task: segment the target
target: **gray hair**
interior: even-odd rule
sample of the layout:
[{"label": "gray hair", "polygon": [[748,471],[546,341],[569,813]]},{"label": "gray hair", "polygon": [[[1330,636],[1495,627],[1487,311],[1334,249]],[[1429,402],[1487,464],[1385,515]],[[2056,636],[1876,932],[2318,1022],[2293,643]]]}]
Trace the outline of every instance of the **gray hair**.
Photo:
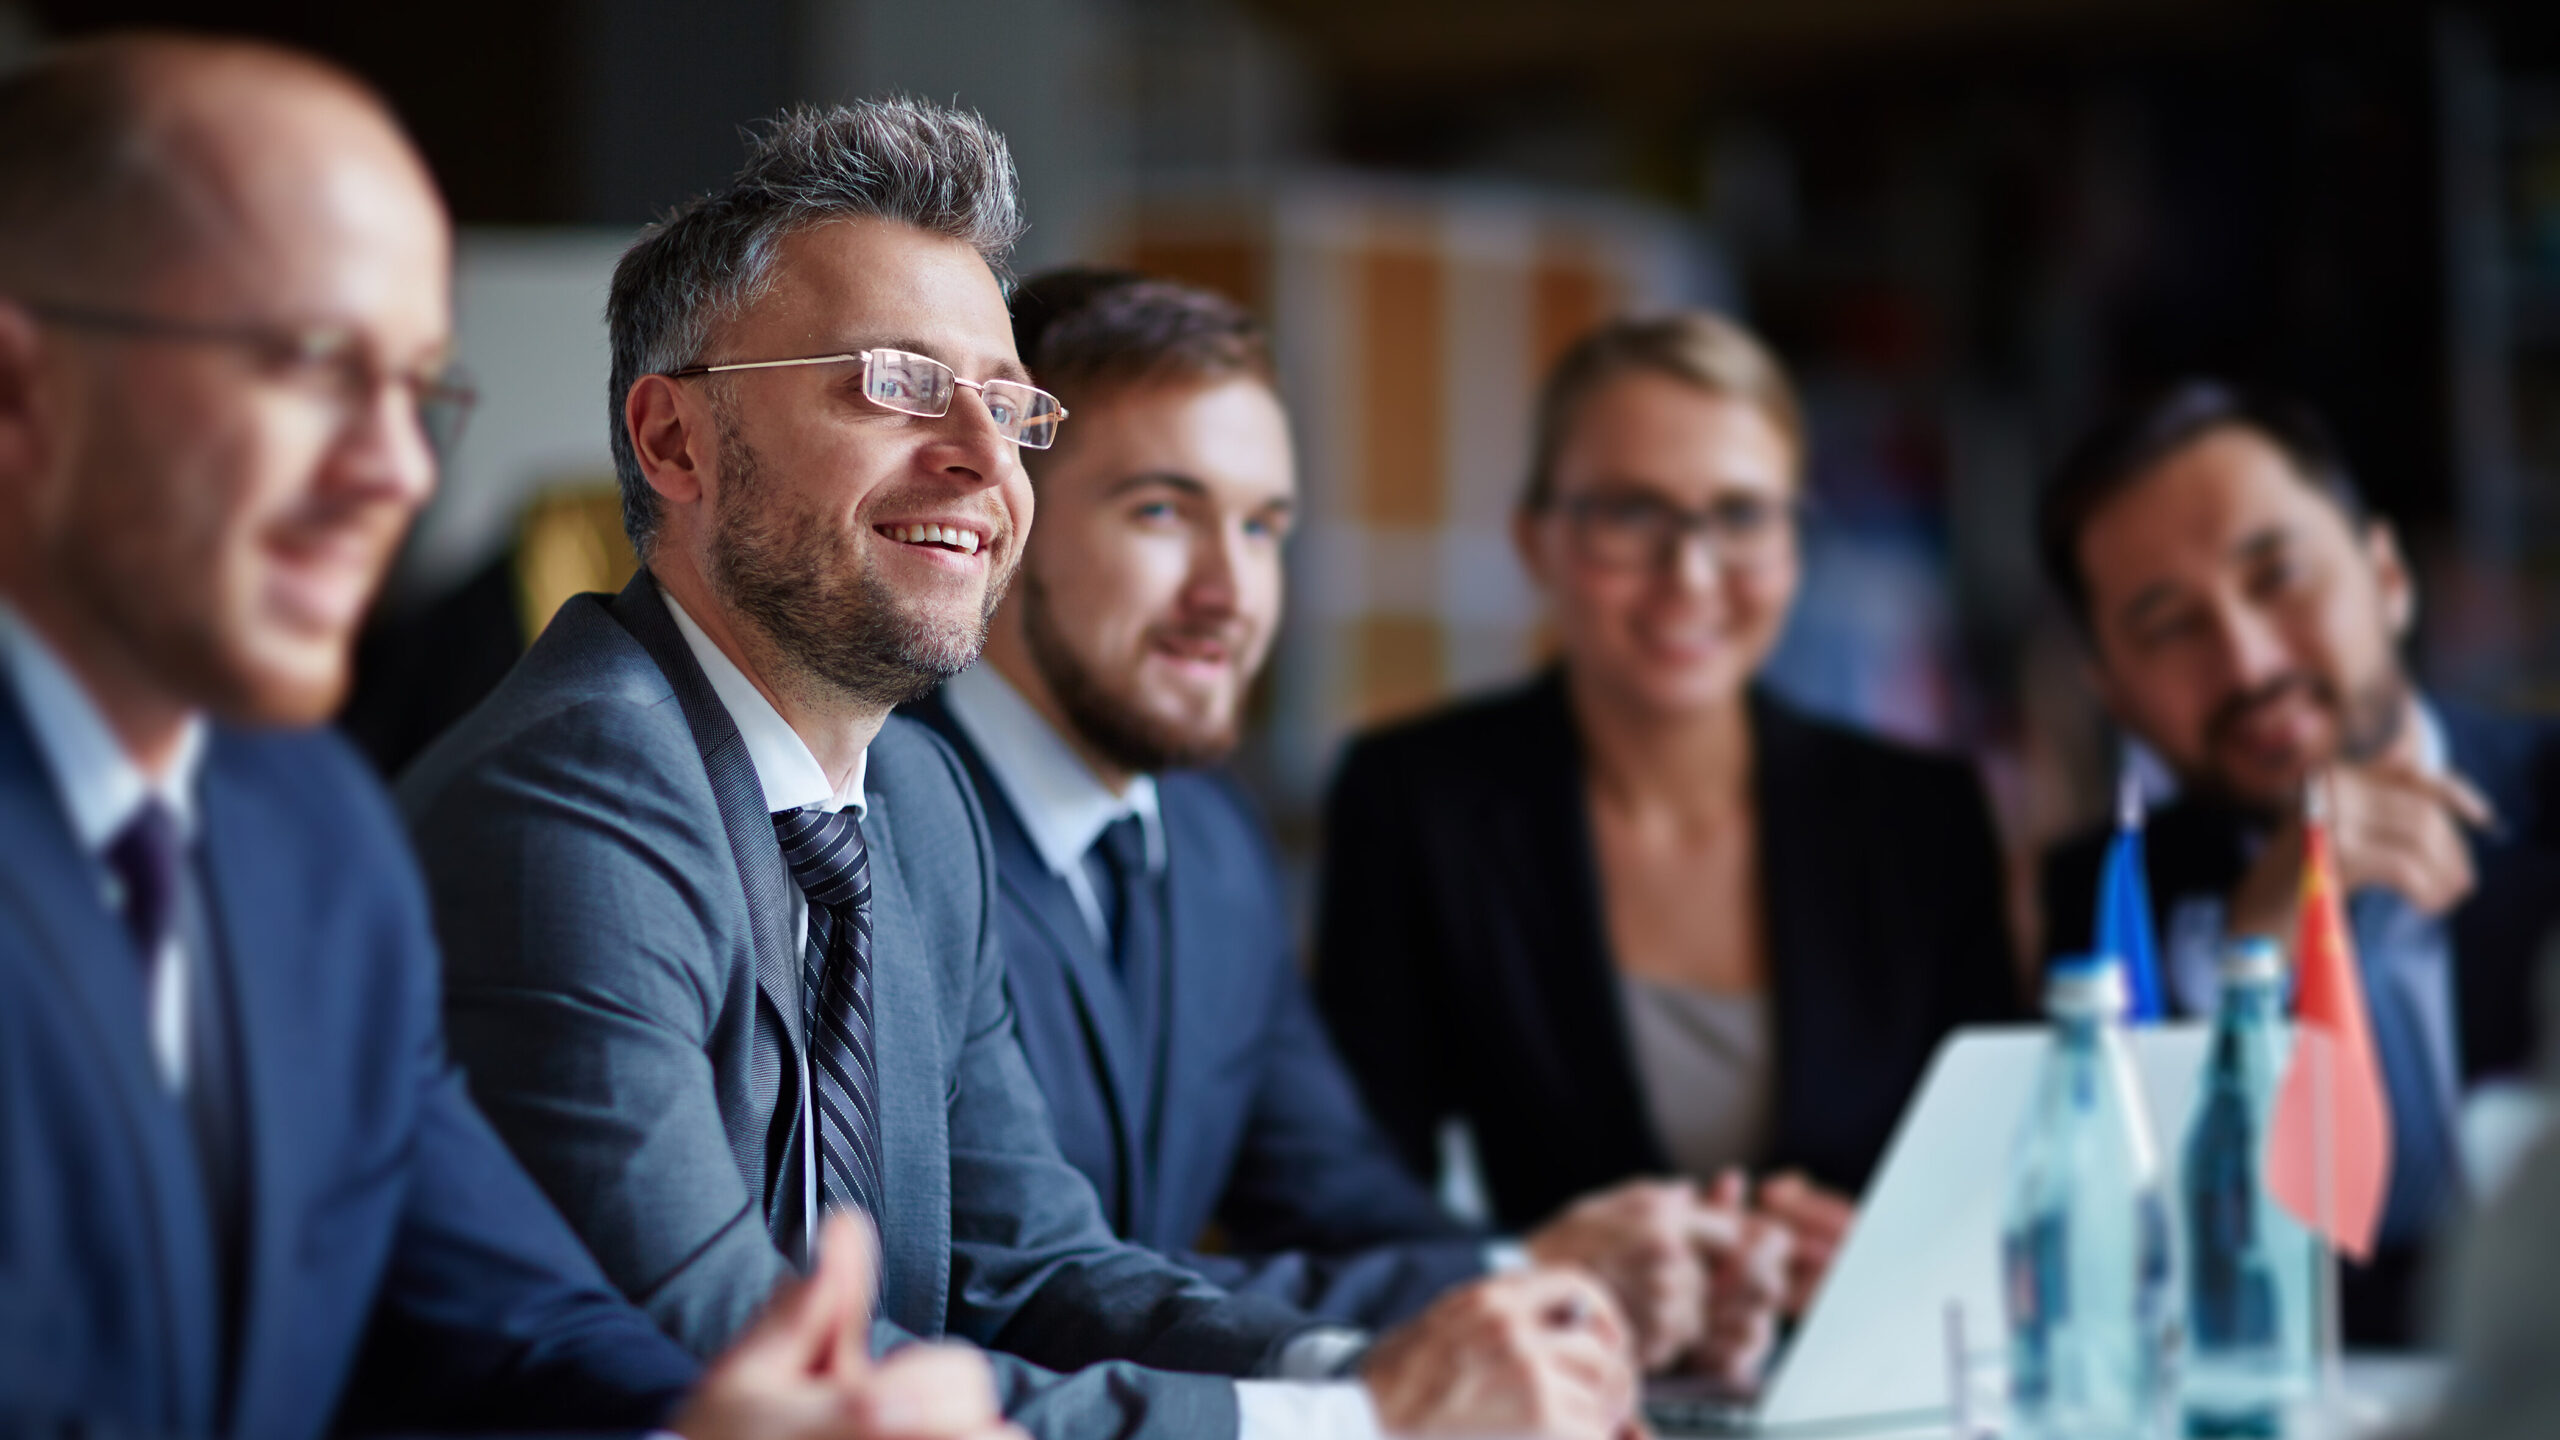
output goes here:
[{"label": "gray hair", "polygon": [[622,413],[630,389],[640,378],[698,363],[715,327],[733,319],[770,289],[778,244],[799,229],[837,218],[871,217],[895,221],[972,246],[1003,281],[1006,257],[1023,230],[1014,166],[1004,139],[977,114],[903,96],[827,108],[797,107],[781,114],[750,139],[745,164],[724,186],[682,204],[644,232],[617,264],[606,309],[613,361],[608,395],[610,436],[626,531],[644,560],[659,523],[658,502],[639,465]]}]

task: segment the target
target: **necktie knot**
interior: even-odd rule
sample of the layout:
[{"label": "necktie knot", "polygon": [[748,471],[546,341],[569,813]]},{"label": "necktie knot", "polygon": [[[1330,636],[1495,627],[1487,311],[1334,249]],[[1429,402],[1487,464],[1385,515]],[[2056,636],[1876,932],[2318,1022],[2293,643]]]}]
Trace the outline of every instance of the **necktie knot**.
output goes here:
[{"label": "necktie knot", "polygon": [[182,848],[175,817],[161,800],[148,798],[110,842],[105,857],[120,886],[123,917],[146,965],[155,961],[172,932]]},{"label": "necktie knot", "polygon": [[1115,873],[1115,877],[1124,885],[1141,880],[1149,874],[1147,844],[1142,820],[1135,812],[1122,816],[1107,826],[1093,845]]},{"label": "necktie knot", "polygon": [[860,904],[868,895],[867,853],[858,821],[851,811],[834,812],[804,809],[777,813],[773,817],[783,856],[794,878],[810,905],[836,907]]}]

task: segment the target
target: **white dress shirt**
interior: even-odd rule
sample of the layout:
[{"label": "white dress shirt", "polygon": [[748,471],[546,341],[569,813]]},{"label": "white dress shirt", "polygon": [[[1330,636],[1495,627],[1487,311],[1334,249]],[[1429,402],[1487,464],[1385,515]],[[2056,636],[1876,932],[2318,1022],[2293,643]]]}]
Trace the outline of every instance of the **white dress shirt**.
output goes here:
[{"label": "white dress shirt", "polygon": [[1150,875],[1163,873],[1166,848],[1156,783],[1152,775],[1138,774],[1121,793],[1113,793],[1034,707],[990,665],[980,664],[945,683],[943,703],[982,757],[1047,869],[1068,885],[1097,945],[1108,951],[1110,944],[1104,913],[1082,860],[1111,825],[1133,814],[1140,820]]},{"label": "white dress shirt", "polygon": [[[759,781],[768,814],[812,808],[832,813],[852,809],[858,823],[866,811],[867,749],[858,756],[843,787],[834,786],[804,740],[676,600],[661,589],[661,595],[684,640],[739,733]],[[816,1057],[813,1047],[806,1058],[799,1088],[803,1192],[804,1244],[813,1246],[820,1228],[813,1103]],[[796,882],[785,888],[788,924],[796,954],[806,951],[810,916],[805,897]],[[814,1254],[803,1253],[803,1266],[814,1265]]]},{"label": "white dress shirt", "polygon": [[[671,595],[664,595],[668,609],[706,678],[740,733],[771,813],[806,807],[863,814],[867,749],[841,788],[832,784],[803,739]],[[1285,1380],[1236,1382],[1241,1440],[1378,1440],[1380,1430],[1364,1385],[1299,1382],[1331,1375],[1345,1355],[1360,1348],[1366,1337],[1329,1328],[1310,1332],[1285,1346],[1278,1368]],[[1113,821],[1134,810],[1145,823],[1151,866],[1163,865],[1163,845],[1152,780],[1145,777],[1126,796],[1112,797],[1027,704],[989,668],[981,665],[950,683],[955,691],[973,674],[996,686],[999,698],[977,710],[1003,715],[1006,701],[1020,710],[985,733],[962,721],[992,767],[1001,767],[1025,754],[1040,754],[1035,737],[1062,754],[1068,771],[1033,763],[1018,767],[1018,784],[1058,784],[1069,796],[1077,793],[1069,772],[1111,802],[1097,811],[1088,793],[1072,806],[1079,827],[1096,812],[1101,816],[1064,864],[1090,922],[1099,928],[1102,917],[1079,863],[1084,850]],[[814,1081],[803,1076],[801,1113],[805,1214],[816,1214],[816,1181],[808,1098]],[[795,945],[806,948],[807,902],[795,884],[788,891]],[[1044,846],[1069,843],[1073,835],[1055,826]],[[1047,814],[1045,805],[1036,811],[1007,788],[1018,812]]]},{"label": "white dress shirt", "polygon": [[[104,854],[149,799],[158,799],[172,816],[182,847],[192,847],[200,823],[196,795],[207,731],[200,715],[188,718],[174,759],[159,776],[147,775],[130,756],[84,687],[45,642],[4,602],[0,602],[0,666],[26,717],[37,750],[50,773],[110,914],[123,915],[122,886]],[[187,999],[190,958],[178,927],[173,928],[147,973],[149,1044],[162,1080],[173,1093],[184,1091],[187,1074]]]}]

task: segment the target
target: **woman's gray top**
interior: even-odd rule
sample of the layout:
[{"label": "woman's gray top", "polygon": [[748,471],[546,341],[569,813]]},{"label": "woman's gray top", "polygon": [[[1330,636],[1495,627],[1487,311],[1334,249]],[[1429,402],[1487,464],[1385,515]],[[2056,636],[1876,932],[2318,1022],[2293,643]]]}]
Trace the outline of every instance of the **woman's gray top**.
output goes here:
[{"label": "woman's gray top", "polygon": [[1768,1134],[1771,1107],[1770,1016],[1764,993],[1723,992],[1621,976],[1620,987],[1638,1081],[1650,1108],[1661,1143],[1680,1174],[1706,1182],[1728,1167],[1749,1167],[1759,1159]]}]

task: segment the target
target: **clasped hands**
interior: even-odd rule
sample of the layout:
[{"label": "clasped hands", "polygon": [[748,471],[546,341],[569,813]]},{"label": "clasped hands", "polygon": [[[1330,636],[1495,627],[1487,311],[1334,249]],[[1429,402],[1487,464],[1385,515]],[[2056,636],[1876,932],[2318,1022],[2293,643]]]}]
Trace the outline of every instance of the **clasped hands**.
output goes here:
[{"label": "clasped hands", "polygon": [[[1534,1269],[1482,1280],[1453,1292],[1371,1349],[1360,1376],[1388,1433],[1540,1436],[1555,1440],[1609,1440],[1641,1432],[1638,1401],[1641,1374],[1677,1366],[1746,1388],[1768,1355],[1779,1313],[1799,1314],[1848,1225],[1848,1205],[1792,1175],[1766,1182],[1752,1198],[1736,1173],[1703,1190],[1681,1182],[1637,1181],[1583,1200],[1526,1241]],[[825,1225],[816,1272],[779,1292],[759,1321],[708,1369],[671,1428],[686,1440],[790,1440],[828,1435],[873,1440],[1026,1440],[1002,1415],[986,1357],[968,1345],[915,1343],[875,1360],[869,1350],[879,1245],[867,1221],[839,1214]]]},{"label": "clasped hands", "polygon": [[1676,1369],[1749,1390],[1774,1343],[1777,1319],[1802,1315],[1855,1215],[1850,1204],[1791,1171],[1761,1183],[1755,1196],[1741,1173],[1729,1170],[1706,1188],[1675,1181],[1636,1181],[1584,1198],[1526,1241],[1531,1259],[1541,1266],[1577,1266],[1605,1282],[1633,1326],[1636,1360],[1647,1373]]},{"label": "clasped hands", "polygon": [[1637,1405],[1642,1374],[1678,1369],[1747,1393],[1753,1386],[1775,1340],[1777,1320],[1803,1313],[1855,1215],[1849,1203],[1791,1172],[1751,1189],[1739,1172],[1728,1172],[1707,1188],[1676,1181],[1635,1181],[1583,1199],[1525,1241],[1534,1268],[1456,1290],[1375,1348],[1363,1370],[1385,1428],[1398,1435],[1494,1433],[1574,1440],[1615,1440],[1644,1433]]}]

